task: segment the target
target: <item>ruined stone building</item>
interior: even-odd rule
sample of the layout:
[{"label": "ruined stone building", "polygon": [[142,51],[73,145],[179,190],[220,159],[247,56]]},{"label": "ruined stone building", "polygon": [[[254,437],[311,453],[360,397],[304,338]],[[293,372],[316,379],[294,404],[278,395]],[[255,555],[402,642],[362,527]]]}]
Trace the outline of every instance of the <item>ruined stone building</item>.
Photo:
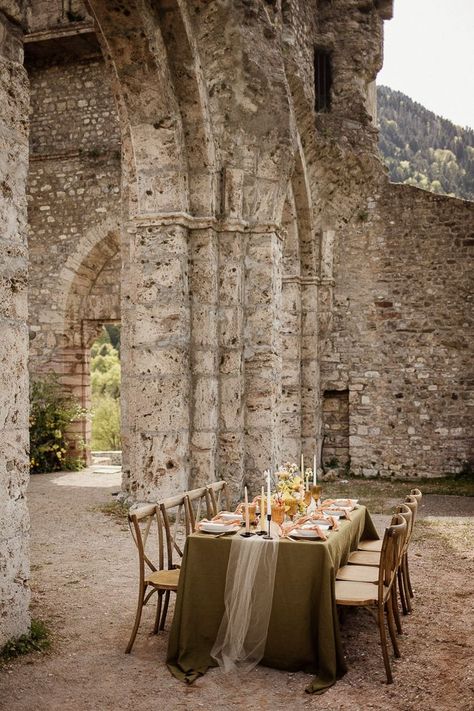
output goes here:
[{"label": "ruined stone building", "polygon": [[469,361],[472,271],[468,261],[473,242],[473,204],[389,183],[377,151],[373,84],[382,63],[383,23],[393,13],[391,0],[87,0],[0,0],[0,611],[0,642],[25,630],[28,622],[28,518],[25,495],[28,473],[28,359],[32,375],[54,370],[86,406],[90,391],[89,348],[104,323],[122,323],[122,399],[124,490],[137,500],[149,500],[217,478],[226,478],[237,492],[244,482],[255,488],[265,468],[317,451],[327,461],[333,458],[364,476],[432,476],[459,471],[472,456],[472,372]]}]

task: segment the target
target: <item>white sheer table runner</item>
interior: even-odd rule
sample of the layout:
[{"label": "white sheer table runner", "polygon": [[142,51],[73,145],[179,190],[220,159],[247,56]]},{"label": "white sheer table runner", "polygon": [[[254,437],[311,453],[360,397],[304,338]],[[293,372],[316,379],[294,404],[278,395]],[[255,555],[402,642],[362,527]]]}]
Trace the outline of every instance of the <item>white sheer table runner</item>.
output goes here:
[{"label": "white sheer table runner", "polygon": [[267,539],[257,536],[246,538],[235,536],[232,540],[227,571],[224,598],[225,610],[211,654],[226,673],[236,670],[248,672],[256,666],[263,657],[268,630],[271,611],[278,552],[278,538]]}]

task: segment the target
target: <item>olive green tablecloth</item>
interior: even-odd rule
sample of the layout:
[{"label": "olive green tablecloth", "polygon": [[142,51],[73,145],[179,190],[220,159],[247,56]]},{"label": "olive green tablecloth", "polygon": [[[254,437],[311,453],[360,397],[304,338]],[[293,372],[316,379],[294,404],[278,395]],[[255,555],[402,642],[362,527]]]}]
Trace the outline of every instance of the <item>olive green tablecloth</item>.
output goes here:
[{"label": "olive green tablecloth", "polygon": [[[330,686],[346,671],[340,639],[334,592],[335,571],[345,563],[351,551],[356,549],[360,538],[378,539],[378,535],[365,507],[361,506],[351,513],[351,520],[340,521],[340,531],[330,533],[327,541],[298,541],[280,540],[271,615],[264,657],[261,662],[265,666],[291,671],[301,670],[316,675],[306,690],[311,693],[323,691]],[[187,541],[183,558],[174,616],[170,634],[167,661],[168,668],[176,678],[190,683],[217,664],[210,655],[224,611],[224,594],[227,566],[232,537],[217,538],[204,534],[192,534]]]}]

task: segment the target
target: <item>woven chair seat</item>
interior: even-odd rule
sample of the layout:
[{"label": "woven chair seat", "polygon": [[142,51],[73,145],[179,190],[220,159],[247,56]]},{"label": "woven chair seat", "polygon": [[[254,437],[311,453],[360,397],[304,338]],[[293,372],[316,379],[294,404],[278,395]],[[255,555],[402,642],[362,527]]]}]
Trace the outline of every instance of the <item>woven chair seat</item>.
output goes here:
[{"label": "woven chair seat", "polygon": [[161,570],[150,573],[147,577],[145,582],[153,586],[154,587],[166,590],[176,590],[178,585],[180,570],[178,569],[171,570]]},{"label": "woven chair seat", "polygon": [[360,551],[381,552],[383,540],[361,540],[358,545],[358,550]]},{"label": "woven chair seat", "polygon": [[374,566],[352,565],[341,566],[336,575],[336,580],[347,581],[353,581],[377,584],[379,575],[379,568]]},{"label": "woven chair seat", "polygon": [[361,551],[357,550],[350,554],[348,561],[349,564],[354,565],[379,566],[380,562],[380,552],[370,551]]},{"label": "woven chair seat", "polygon": [[[336,603],[340,605],[354,605],[358,606],[371,605],[378,605],[378,586],[371,583],[350,581],[338,581],[337,579],[335,586]],[[390,588],[384,587],[384,600]]]}]

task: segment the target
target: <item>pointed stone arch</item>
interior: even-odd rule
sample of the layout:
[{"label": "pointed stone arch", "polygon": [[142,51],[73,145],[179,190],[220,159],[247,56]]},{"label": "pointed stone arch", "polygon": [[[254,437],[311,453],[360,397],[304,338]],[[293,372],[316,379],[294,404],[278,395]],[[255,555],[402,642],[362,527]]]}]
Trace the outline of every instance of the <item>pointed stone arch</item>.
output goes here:
[{"label": "pointed stone arch", "polygon": [[128,197],[129,216],[164,216],[177,213],[205,215],[214,214],[217,203],[216,159],[205,89],[197,46],[193,40],[186,9],[183,3],[173,0],[163,3],[128,2],[125,7],[122,3],[99,0],[87,0],[86,5],[94,18],[99,39],[110,73],[119,112],[122,134],[124,179],[123,190]]}]

